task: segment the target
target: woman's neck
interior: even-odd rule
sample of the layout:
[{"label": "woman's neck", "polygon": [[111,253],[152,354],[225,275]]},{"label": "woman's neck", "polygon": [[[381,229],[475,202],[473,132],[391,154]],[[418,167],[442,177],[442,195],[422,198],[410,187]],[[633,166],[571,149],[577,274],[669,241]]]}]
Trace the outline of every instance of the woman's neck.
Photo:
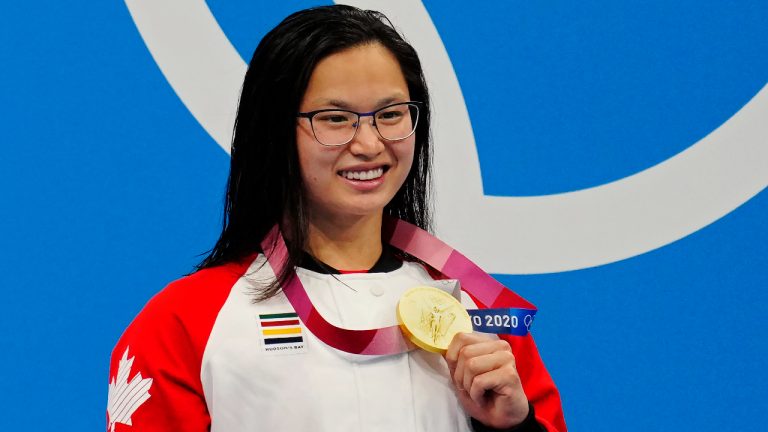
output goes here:
[{"label": "woman's neck", "polygon": [[377,215],[347,218],[342,221],[337,218],[323,218],[319,220],[310,220],[308,236],[307,251],[317,259],[334,268],[342,270],[366,270],[372,267],[380,257],[382,252],[381,232],[382,220],[382,214]]}]

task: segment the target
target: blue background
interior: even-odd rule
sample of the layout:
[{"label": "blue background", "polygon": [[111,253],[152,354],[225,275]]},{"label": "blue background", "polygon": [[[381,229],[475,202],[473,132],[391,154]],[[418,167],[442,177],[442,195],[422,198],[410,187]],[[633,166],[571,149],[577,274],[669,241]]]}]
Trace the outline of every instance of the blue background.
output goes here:
[{"label": "blue background", "polygon": [[[104,430],[109,354],[119,335],[151,295],[171,280],[187,273],[216,239],[229,159],[186,110],[151,58],[123,2],[39,3],[27,5],[16,2],[4,5],[0,18],[3,147],[0,157],[0,286],[3,290],[0,341],[4,349],[1,430]],[[702,4],[698,2],[487,2],[477,3],[425,1],[456,69],[474,128],[487,195],[535,195],[581,189],[625,177],[668,158],[698,141],[740,109],[768,81],[768,39],[761,24],[768,22],[768,3],[760,1]],[[723,430],[762,431],[761,419],[768,410],[768,380],[762,364],[767,352],[768,233],[764,224],[768,198],[763,192],[723,219],[673,244],[628,260],[591,269],[546,275],[497,277],[540,307],[534,331],[543,356],[560,389],[570,431]],[[288,13],[311,3],[215,2],[208,3],[222,28],[246,60],[263,33]]]}]

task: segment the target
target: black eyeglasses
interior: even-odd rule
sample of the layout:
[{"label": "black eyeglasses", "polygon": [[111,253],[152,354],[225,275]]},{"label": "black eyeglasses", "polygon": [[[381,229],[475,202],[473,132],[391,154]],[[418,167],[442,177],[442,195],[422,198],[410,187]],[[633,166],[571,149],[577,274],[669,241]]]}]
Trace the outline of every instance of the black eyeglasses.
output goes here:
[{"label": "black eyeglasses", "polygon": [[409,137],[415,132],[419,117],[419,107],[424,104],[414,101],[408,101],[389,105],[371,112],[363,113],[338,109],[327,109],[297,113],[298,117],[309,119],[315,139],[321,144],[327,146],[342,146],[353,140],[359,128],[361,117],[372,116],[372,125],[382,139],[389,141],[398,141]]}]

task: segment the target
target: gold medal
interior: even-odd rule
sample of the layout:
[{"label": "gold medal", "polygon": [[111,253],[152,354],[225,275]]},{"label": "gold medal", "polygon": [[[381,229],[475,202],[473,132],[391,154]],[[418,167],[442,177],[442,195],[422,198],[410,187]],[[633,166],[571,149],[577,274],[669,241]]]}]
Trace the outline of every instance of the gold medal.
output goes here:
[{"label": "gold medal", "polygon": [[399,325],[403,332],[414,344],[427,351],[443,354],[456,334],[462,332],[471,333],[473,329],[470,316],[458,300],[449,294],[437,288],[423,286],[410,289],[401,296],[397,308],[397,316]]}]

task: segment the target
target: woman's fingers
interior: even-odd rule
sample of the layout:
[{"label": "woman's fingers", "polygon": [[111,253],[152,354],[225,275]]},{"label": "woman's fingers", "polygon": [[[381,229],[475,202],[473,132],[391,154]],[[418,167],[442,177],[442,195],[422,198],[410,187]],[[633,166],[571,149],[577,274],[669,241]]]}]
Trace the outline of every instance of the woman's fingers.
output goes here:
[{"label": "woman's fingers", "polygon": [[458,391],[458,399],[466,411],[480,422],[499,428],[505,428],[516,425],[523,421],[528,414],[529,407],[516,366],[515,357],[508,342],[484,335],[464,333],[456,335],[446,351],[445,358],[448,364],[453,382]]},{"label": "woman's fingers", "polygon": [[511,395],[513,391],[519,383],[519,379],[514,364],[514,357],[511,352],[502,351],[479,357],[470,362],[478,364],[477,368],[467,366],[464,379],[464,387],[473,401],[482,407],[486,400],[486,393],[491,391],[497,396],[506,396]]},{"label": "woman's fingers", "polygon": [[473,377],[509,363],[514,367],[514,358],[509,345],[506,341],[492,338],[486,336],[466,333],[462,333],[455,336],[445,355],[454,383],[459,390],[468,390],[472,384]]}]

